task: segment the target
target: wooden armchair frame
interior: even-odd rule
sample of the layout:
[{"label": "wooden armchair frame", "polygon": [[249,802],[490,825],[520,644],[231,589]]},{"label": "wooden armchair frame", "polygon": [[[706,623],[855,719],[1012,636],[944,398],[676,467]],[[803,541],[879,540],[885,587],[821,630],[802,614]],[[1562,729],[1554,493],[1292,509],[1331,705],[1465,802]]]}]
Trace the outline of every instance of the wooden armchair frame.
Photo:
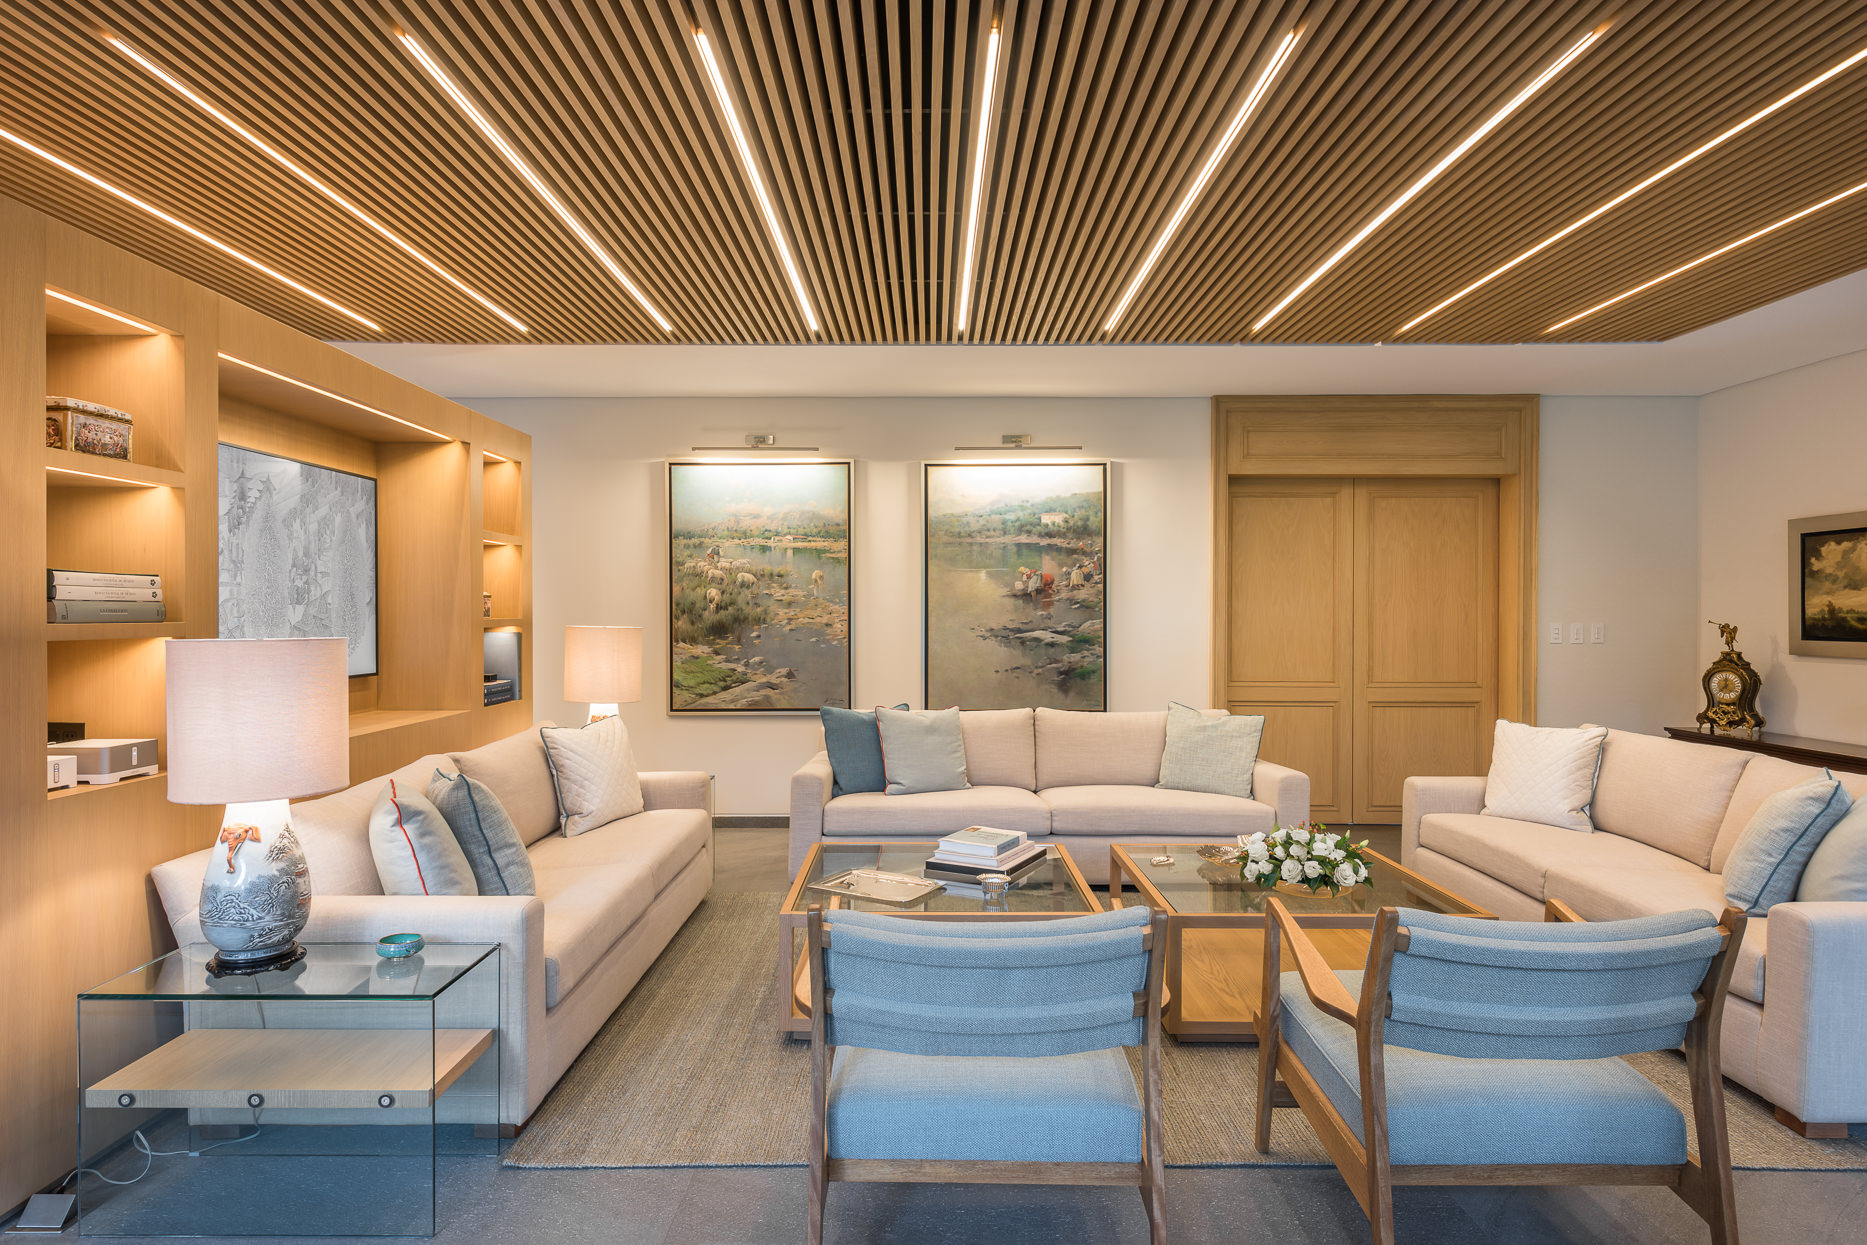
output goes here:
[{"label": "wooden armchair frame", "polygon": [[1166,1244],[1160,1046],[1166,915],[1157,911],[1142,934],[1142,946],[1148,953],[1145,989],[1134,994],[1135,1015],[1143,1020],[1143,1158],[1139,1163],[957,1160],[880,1160],[830,1159],[827,1115],[830,1069],[835,1049],[826,1042],[826,1019],[834,1010],[834,991],[825,989],[823,953],[832,943],[833,929],[826,926],[821,906],[813,904],[808,909],[807,932],[811,979],[811,1026],[812,1070],[810,1096],[809,1179],[807,1245],[821,1245],[827,1186],[832,1181],[1137,1186],[1148,1216],[1151,1245]]},{"label": "wooden armchair frame", "polygon": [[[1388,984],[1394,953],[1407,947],[1410,935],[1392,906],[1378,912],[1359,1000],[1354,999],[1280,900],[1272,898],[1265,928],[1259,1062],[1258,1151],[1268,1153],[1273,1108],[1300,1106],[1370,1220],[1373,1245],[1392,1245],[1394,1237],[1392,1190],[1397,1185],[1659,1185],[1669,1187],[1708,1224],[1713,1245],[1737,1245],[1738,1236],[1721,1073],[1719,1020],[1747,918],[1740,910],[1725,908],[1718,927],[1724,938],[1694,995],[1697,1005],[1684,1042],[1697,1143],[1681,1165],[1394,1165],[1389,1162],[1384,1046],[1384,1025],[1392,1006]],[[1320,1010],[1352,1027],[1356,1033],[1362,1113],[1360,1140],[1296,1054],[1281,1043],[1280,942],[1286,940],[1309,1000]],[[1579,916],[1560,900],[1546,904],[1545,921],[1581,921]]]}]

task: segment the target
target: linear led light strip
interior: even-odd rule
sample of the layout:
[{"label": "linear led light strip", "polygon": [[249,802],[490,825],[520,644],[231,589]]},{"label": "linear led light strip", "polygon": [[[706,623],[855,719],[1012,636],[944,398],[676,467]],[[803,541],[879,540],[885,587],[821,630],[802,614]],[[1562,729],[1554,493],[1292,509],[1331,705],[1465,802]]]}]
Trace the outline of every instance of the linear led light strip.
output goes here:
[{"label": "linear led light strip", "polygon": [[499,132],[485,115],[411,34],[397,30],[396,37],[424,70],[583,245],[665,333],[673,334],[673,325],[654,306],[592,233],[569,209],[522,156]]},{"label": "linear led light strip", "polygon": [[1388,220],[1422,192],[1467,152],[1549,83],[1600,39],[1609,23],[1603,23],[1576,42],[1567,51],[1383,209],[1250,326],[1253,333],[1260,330],[1339,263]]},{"label": "linear led light strip", "polygon": [[1255,112],[1286,63],[1303,28],[1299,27],[1287,33],[1199,172],[1183,196],[1103,327],[1104,332],[1112,332],[1125,313],[1192,206],[1236,140],[1244,125]]},{"label": "linear led light strip", "polygon": [[156,488],[161,486],[148,481],[132,480],[69,468],[49,466],[45,469],[50,472],[66,475],[79,476],[91,479],[103,480],[113,484],[135,487]]},{"label": "linear led light strip", "polygon": [[979,227],[980,202],[991,116],[995,93],[995,83],[1000,40],[999,26],[995,23],[991,29],[988,41],[985,72],[979,103],[964,250],[963,276],[958,295],[955,323],[956,331],[963,333],[967,330]]},{"label": "linear led light strip", "polygon": [[1867,58],[1867,47],[1731,127],[1538,243],[1401,326],[1397,333],[1404,333],[1541,252],[1572,233],[1805,95]]},{"label": "linear led light strip", "polygon": [[455,439],[444,434],[306,382],[223,352],[217,352],[220,359],[365,412],[416,430],[445,442]]},{"label": "linear led light strip", "polygon": [[768,193],[739,120],[731,96],[704,31],[695,29],[694,36],[717,100],[723,112],[741,160],[760,206],[765,222],[786,272],[794,295],[810,331],[814,333],[820,331],[819,323],[779,223],[773,203]]},{"label": "linear led light strip", "polygon": [[484,457],[503,463],[512,461],[508,457],[489,450],[482,451]]},{"label": "linear led light strip", "polygon": [[1717,258],[1735,249],[1862,192],[1867,190],[1867,182],[1862,182],[1716,249],[1555,324],[1544,330],[1545,334],[1552,333],[1672,278]]},{"label": "linear led light strip", "polygon": [[106,42],[180,95],[419,263],[519,332],[530,332],[525,325],[486,298],[281,151],[238,122],[119,38],[106,34]]},{"label": "linear led light strip", "polygon": [[143,333],[160,336],[162,330],[101,306],[48,287],[44,290],[47,296],[131,327]]},{"label": "linear led light strip", "polygon": [[211,247],[284,284],[311,299],[379,333],[384,331],[380,325],[183,221],[155,206],[117,187],[13,133],[0,128],[0,139],[7,141],[113,196],[149,214]]}]

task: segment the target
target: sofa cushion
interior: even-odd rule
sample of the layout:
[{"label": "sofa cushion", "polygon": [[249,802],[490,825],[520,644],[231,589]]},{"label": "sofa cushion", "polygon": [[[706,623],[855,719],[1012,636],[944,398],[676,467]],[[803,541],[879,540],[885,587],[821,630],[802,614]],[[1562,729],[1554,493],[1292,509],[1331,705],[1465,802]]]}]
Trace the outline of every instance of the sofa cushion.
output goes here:
[{"label": "sofa cushion", "polygon": [[1038,794],[1051,809],[1051,833],[1058,835],[1111,835],[1158,840],[1267,832],[1275,827],[1275,809],[1261,802],[1216,794],[1146,786],[1106,785],[1083,785],[1043,789]]},{"label": "sofa cushion", "polygon": [[447,757],[436,754],[425,756],[385,776],[372,777],[345,790],[316,799],[293,803],[291,810],[294,831],[301,843],[315,894],[383,894],[370,842],[370,817],[377,796],[391,778],[408,790],[424,793],[435,768],[453,769]]},{"label": "sofa cushion", "polygon": [[621,865],[648,873],[657,892],[667,887],[710,842],[711,826],[705,810],[676,808],[648,811],[576,837],[553,836],[533,846],[529,856],[535,873],[547,870],[585,871]]},{"label": "sofa cushion", "polygon": [[413,896],[473,896],[479,893],[474,874],[447,820],[421,789],[391,778],[383,783],[372,808],[370,823],[370,845],[384,895]]},{"label": "sofa cushion", "polygon": [[969,781],[977,785],[1017,787],[1032,791],[1036,786],[1035,711],[1029,707],[1000,710],[961,711],[960,718]]},{"label": "sofa cushion", "polygon": [[1695,908],[1719,917],[1727,905],[1721,876],[1696,869],[1603,867],[1595,863],[1553,864],[1546,878],[1546,898],[1562,899],[1588,922],[1628,919]]},{"label": "sofa cushion", "polygon": [[1705,869],[1711,865],[1712,849],[1735,787],[1751,755],[1742,751],[1610,729],[1603,748],[1591,813],[1594,827],[1659,848]]},{"label": "sofa cushion", "polygon": [[428,796],[445,817],[467,860],[482,895],[536,895],[536,883],[527,852],[508,814],[491,790],[468,776],[436,770],[428,786]]},{"label": "sofa cushion", "polygon": [[1160,762],[1165,744],[1166,711],[1107,713],[1040,708],[1035,711],[1036,781],[1037,789],[1101,784],[1155,786],[1160,780]]},{"label": "sofa cushion", "polygon": [[540,729],[564,835],[574,836],[645,810],[639,774],[626,726],[619,717],[610,716],[577,728],[544,727]]},{"label": "sofa cushion", "polygon": [[1824,837],[1851,807],[1852,801],[1837,781],[1825,771],[1820,776],[1778,791],[1764,800],[1730,853],[1723,874],[1727,900],[1751,916],[1764,916],[1772,905],[1793,900],[1805,867]]},{"label": "sofa cushion", "polygon": [[[1765,799],[1777,792],[1821,776],[1823,772],[1821,767],[1802,765],[1772,756],[1753,755],[1734,789],[1715,841],[1710,866],[1714,872],[1723,873],[1731,851]],[[1867,774],[1836,771],[1833,775],[1853,800],[1857,801],[1867,798]]]},{"label": "sofa cushion", "polygon": [[[480,781],[497,796],[526,844],[530,844],[558,830],[560,820],[557,799],[542,739],[536,727],[466,752],[448,754],[453,768]],[[540,722],[538,728],[554,726],[549,722]]]},{"label": "sofa cushion", "polygon": [[892,796],[961,790],[970,786],[959,710],[903,711],[878,706],[876,713],[886,779],[885,793]]},{"label": "sofa cushion", "polygon": [[1488,815],[1534,822],[1587,833],[1595,829],[1588,816],[1603,743],[1607,732],[1605,728],[1542,728],[1500,719],[1495,726],[1492,758],[1487,777],[1483,812]]},{"label": "sofa cushion", "polygon": [[1217,794],[1249,799],[1253,797],[1253,773],[1258,757],[1265,721],[1262,715],[1227,715],[1216,718],[1176,702],[1169,705],[1158,786],[1169,789]]},{"label": "sofa cushion", "polygon": [[1799,902],[1867,902],[1867,796],[1857,796],[1852,808],[1821,842],[1804,871],[1796,896]]},{"label": "sofa cushion", "polygon": [[1488,875],[1537,900],[1546,898],[1546,874],[1557,866],[1614,870],[1633,869],[1703,873],[1683,860],[1639,842],[1609,834],[1580,835],[1572,831],[1539,823],[1474,814],[1434,813],[1420,819],[1420,845]]},{"label": "sofa cushion", "polygon": [[1051,807],[1030,790],[1002,786],[974,786],[967,789],[892,796],[881,793],[858,793],[831,799],[823,811],[823,835],[850,838],[920,834],[935,837],[977,825],[1041,835],[1050,833]]},{"label": "sofa cushion", "polygon": [[1734,966],[1729,992],[1759,1004],[1764,1003],[1765,973],[1765,961],[1767,953],[1768,917],[1751,919],[1747,921]]}]

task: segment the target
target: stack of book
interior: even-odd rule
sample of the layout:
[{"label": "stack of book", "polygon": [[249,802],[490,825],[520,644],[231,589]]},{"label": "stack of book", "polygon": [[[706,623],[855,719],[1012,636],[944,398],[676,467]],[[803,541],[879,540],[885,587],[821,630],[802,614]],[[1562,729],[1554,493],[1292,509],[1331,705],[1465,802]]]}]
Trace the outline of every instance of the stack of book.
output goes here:
[{"label": "stack of book", "polygon": [[53,623],[135,622],[164,622],[166,618],[161,576],[50,569],[47,573],[47,620]]},{"label": "stack of book", "polygon": [[1046,859],[1046,847],[1029,841],[1026,833],[983,827],[972,827],[944,837],[939,841],[935,854],[927,860],[923,873],[927,879],[976,886],[980,877],[990,874],[1003,874],[1015,883]]}]

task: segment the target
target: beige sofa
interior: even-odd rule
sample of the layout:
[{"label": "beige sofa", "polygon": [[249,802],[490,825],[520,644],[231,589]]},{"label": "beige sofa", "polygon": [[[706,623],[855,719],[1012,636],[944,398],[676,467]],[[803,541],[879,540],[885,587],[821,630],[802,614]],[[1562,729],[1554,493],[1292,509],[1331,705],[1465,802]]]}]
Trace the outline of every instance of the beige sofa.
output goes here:
[{"label": "beige sofa", "polygon": [[[501,943],[501,1054],[500,1121],[521,1126],[706,895],[713,881],[711,778],[706,772],[642,773],[646,811],[569,838],[559,834],[556,798],[540,735],[533,729],[466,753],[424,756],[389,775],[369,779],[341,792],[293,806],[294,825],[306,857],[315,896],[301,942],[372,942],[390,932],[415,931],[438,943]],[[536,896],[384,896],[367,839],[369,816],[375,797],[389,779],[424,793],[436,768],[467,773],[485,783],[500,799],[526,842],[537,885]],[[204,941],[197,915],[199,890],[211,848],[158,866],[152,873],[178,944]]]},{"label": "beige sofa", "polygon": [[[1231,842],[1238,834],[1295,824],[1309,815],[1309,779],[1303,773],[1259,760],[1253,773],[1253,799],[1157,788],[1165,743],[1166,711],[1102,713],[1021,708],[960,713],[970,786],[966,790],[891,796],[876,791],[832,797],[833,777],[827,752],[818,752],[791,779],[790,866],[794,874],[814,842],[844,840],[927,840],[979,823],[1063,842],[1091,884],[1106,883],[1109,844],[1122,841]],[[1224,717],[1224,710],[1204,710],[1209,717]]]},{"label": "beige sofa", "polygon": [[[1540,920],[1546,898],[1560,898],[1588,920],[1619,919],[1693,907],[1717,914],[1725,905],[1722,870],[1740,833],[1767,795],[1816,775],[1819,770],[1743,751],[1611,730],[1603,749],[1592,807],[1594,834],[1483,815],[1485,778],[1411,778],[1403,789],[1402,862],[1505,919]],[[1723,1072],[1803,1123],[1824,1125],[1867,1120],[1867,903],[1791,903],[1750,921],[1735,967],[1723,1020]],[[1867,794],[1867,775],[1836,774],[1856,800]]]}]

